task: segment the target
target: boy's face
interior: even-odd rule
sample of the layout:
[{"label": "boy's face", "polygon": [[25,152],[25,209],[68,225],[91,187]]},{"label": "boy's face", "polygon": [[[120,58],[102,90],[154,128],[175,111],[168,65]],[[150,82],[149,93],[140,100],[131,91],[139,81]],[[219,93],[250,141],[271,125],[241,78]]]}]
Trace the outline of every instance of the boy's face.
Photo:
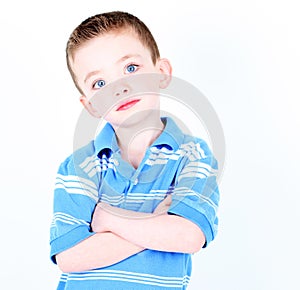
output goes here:
[{"label": "boy's face", "polygon": [[[171,74],[171,67],[169,63],[166,59],[158,59],[155,65],[153,63],[149,49],[145,47],[134,33],[127,31],[106,34],[95,38],[89,41],[76,51],[73,58],[72,67],[77,79],[78,84],[84,93],[80,100],[88,111],[95,116],[102,116],[113,125],[119,125],[133,114],[139,111],[155,110],[159,110],[159,94],[141,94],[144,92],[159,92],[162,77],[155,82],[144,81],[144,90],[134,88],[135,83],[130,81],[129,76],[138,76],[144,74],[151,74],[155,76],[163,76]],[[101,92],[105,92],[105,98],[101,99],[106,103],[106,108],[110,108],[109,111],[104,112],[92,105],[92,98],[97,92],[97,97]],[[134,92],[135,96],[130,97]]]}]

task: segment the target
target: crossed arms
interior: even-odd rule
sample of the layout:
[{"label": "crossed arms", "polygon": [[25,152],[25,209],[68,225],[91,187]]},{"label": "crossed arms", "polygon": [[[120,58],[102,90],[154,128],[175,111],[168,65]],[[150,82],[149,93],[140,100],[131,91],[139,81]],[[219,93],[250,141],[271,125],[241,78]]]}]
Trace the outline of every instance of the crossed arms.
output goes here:
[{"label": "crossed arms", "polygon": [[169,196],[160,203],[152,214],[131,211],[114,207],[104,203],[99,203],[96,207],[93,216],[91,226],[95,234],[74,246],[56,255],[56,260],[59,267],[63,272],[76,272],[94,269],[112,265],[144,250],[148,249],[169,252],[194,253],[200,250],[205,242],[205,236],[199,227],[192,222],[180,216],[166,214],[171,202],[171,196]]}]

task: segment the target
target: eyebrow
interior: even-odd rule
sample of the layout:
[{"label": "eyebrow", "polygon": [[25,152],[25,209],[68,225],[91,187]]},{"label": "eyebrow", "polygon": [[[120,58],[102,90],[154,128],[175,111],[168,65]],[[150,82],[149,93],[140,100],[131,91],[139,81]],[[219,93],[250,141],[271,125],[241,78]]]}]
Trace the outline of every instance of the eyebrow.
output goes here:
[{"label": "eyebrow", "polygon": [[95,71],[93,71],[88,73],[85,78],[84,81],[84,83],[86,83],[88,79],[97,74],[101,73],[101,71],[99,70]]},{"label": "eyebrow", "polygon": [[139,57],[140,59],[141,55],[139,54],[128,54],[124,56],[119,59],[116,63],[119,63],[125,61],[127,59],[134,57]]},{"label": "eyebrow", "polygon": [[[137,57],[139,57],[140,59],[141,55],[139,54],[128,54],[122,57],[118,60],[116,62],[117,64],[122,62],[130,58]],[[88,79],[97,74],[101,73],[101,70],[97,70],[95,71],[89,72],[86,76],[84,80],[85,84],[86,83]]]}]

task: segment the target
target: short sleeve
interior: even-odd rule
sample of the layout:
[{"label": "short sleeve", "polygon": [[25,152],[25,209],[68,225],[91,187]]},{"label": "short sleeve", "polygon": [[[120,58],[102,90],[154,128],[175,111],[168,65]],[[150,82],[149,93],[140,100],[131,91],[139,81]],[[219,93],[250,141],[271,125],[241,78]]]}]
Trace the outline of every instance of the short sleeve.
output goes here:
[{"label": "short sleeve", "polygon": [[188,219],[198,225],[204,233],[206,240],[205,247],[214,239],[217,233],[218,225],[218,220],[217,213],[219,201],[219,191],[217,183],[217,170],[218,168],[216,159],[213,156],[206,143],[202,140],[196,140],[190,141],[182,145],[182,165],[176,177],[172,197],[172,203],[169,210],[169,213],[178,215]]},{"label": "short sleeve", "polygon": [[96,204],[98,200],[98,190],[95,179],[88,175],[84,169],[88,167],[93,167],[92,157],[90,162],[85,160],[77,164],[74,160],[74,155],[72,155],[61,164],[57,173],[54,192],[53,209],[53,216],[50,231],[50,255],[53,262],[56,264],[55,255],[73,246],[94,234],[91,230],[90,225],[92,215]]}]

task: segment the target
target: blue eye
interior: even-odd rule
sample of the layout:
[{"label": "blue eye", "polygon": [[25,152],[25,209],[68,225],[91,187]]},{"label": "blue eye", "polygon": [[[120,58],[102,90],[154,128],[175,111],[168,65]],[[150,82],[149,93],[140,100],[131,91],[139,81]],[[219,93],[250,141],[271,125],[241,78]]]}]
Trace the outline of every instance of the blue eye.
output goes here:
[{"label": "blue eye", "polygon": [[95,89],[103,87],[105,85],[105,81],[103,80],[98,80],[98,82],[97,80],[93,86],[94,89],[95,87]]},{"label": "blue eye", "polygon": [[138,65],[130,64],[132,65],[128,65],[126,68],[126,72],[128,73],[132,73],[136,71],[138,67]]}]

